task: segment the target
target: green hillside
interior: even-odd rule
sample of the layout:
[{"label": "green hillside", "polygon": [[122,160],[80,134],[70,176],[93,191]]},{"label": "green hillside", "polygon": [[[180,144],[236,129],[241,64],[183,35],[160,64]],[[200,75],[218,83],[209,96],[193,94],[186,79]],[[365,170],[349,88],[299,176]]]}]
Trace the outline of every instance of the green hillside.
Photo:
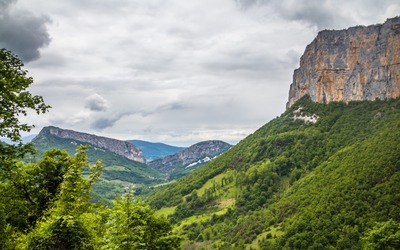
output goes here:
[{"label": "green hillside", "polygon": [[[317,104],[304,97],[279,117],[268,123],[220,157],[191,174],[173,183],[158,188],[147,198],[153,207],[159,209],[159,213],[167,215],[174,224],[176,231],[186,238],[184,249],[400,249],[400,100],[351,102],[347,104],[343,103]],[[315,123],[300,120],[311,117],[318,118]]]},{"label": "green hillside", "polygon": [[[113,199],[117,195],[123,193],[125,188],[131,188],[136,187],[139,185],[153,185],[163,181],[162,176],[159,172],[149,167],[145,164],[130,160],[124,157],[107,150],[96,147],[90,144],[87,153],[89,161],[93,163],[100,159],[104,166],[102,173],[102,178],[93,186],[94,194],[94,200],[104,199],[109,200]],[[54,148],[58,148],[66,150],[70,155],[74,155],[76,150],[77,146],[82,144],[82,142],[71,139],[60,138],[52,135],[47,135],[47,136],[38,140],[34,140],[34,144],[39,152],[39,158],[47,150]]]}]

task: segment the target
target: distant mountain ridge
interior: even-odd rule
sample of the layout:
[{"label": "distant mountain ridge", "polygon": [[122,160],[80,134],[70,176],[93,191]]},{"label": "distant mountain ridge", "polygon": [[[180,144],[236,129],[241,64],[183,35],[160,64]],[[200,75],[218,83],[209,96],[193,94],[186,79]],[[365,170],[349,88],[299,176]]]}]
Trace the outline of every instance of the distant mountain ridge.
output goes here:
[{"label": "distant mountain ridge", "polygon": [[[165,178],[161,173],[145,164],[143,156],[138,159],[143,159],[142,162],[131,160],[132,157],[126,157],[126,153],[135,150],[141,154],[141,151],[131,144],[127,142],[69,130],[66,130],[54,127],[45,127],[32,141],[38,151],[39,157],[46,151],[51,150],[55,148],[65,150],[71,155],[75,154],[76,148],[80,145],[88,145],[87,152],[88,161],[93,163],[100,159],[104,166],[100,179],[93,187],[93,196],[95,200],[100,200],[104,199],[109,201],[122,194],[126,191],[126,188],[137,188],[143,185],[155,185],[163,182]],[[131,150],[122,151],[122,153],[114,149],[121,149],[127,148]]]},{"label": "distant mountain ridge", "polygon": [[[178,178],[184,176],[218,156],[230,148],[230,144],[220,141],[206,141],[195,144],[188,148],[176,147],[161,143],[155,143],[137,140],[123,141],[80,132],[60,128],[52,126],[48,126],[43,128],[37,136],[32,141],[39,152],[39,155],[48,150],[55,148],[66,150],[70,155],[74,154],[78,145],[89,145],[87,155],[90,162],[101,160],[105,167],[103,171],[103,176],[105,180],[124,182],[126,184],[143,185],[151,185]],[[163,157],[153,161],[150,160],[156,157]]]},{"label": "distant mountain ridge", "polygon": [[[173,175],[178,172],[182,173],[184,172],[186,173],[206,163],[216,156],[218,156],[232,147],[233,146],[223,141],[215,140],[206,141],[197,143],[173,155],[170,155],[163,158],[148,163],[149,166],[161,172],[166,174]],[[174,177],[179,177],[185,174],[180,174]]]},{"label": "distant mountain ridge", "polygon": [[172,155],[176,153],[185,149],[187,148],[185,147],[178,147],[162,143],[158,143],[145,141],[141,140],[127,140],[127,142],[131,143],[137,147],[141,149],[142,153],[145,158],[147,162],[153,161],[164,157],[170,155]]},{"label": "distant mountain ridge", "polygon": [[48,135],[53,135],[60,138],[69,139],[73,139],[84,143],[88,143],[94,146],[98,147],[102,149],[106,149],[112,152],[131,160],[142,163],[145,163],[145,158],[144,158],[141,150],[132,144],[125,141],[104,137],[94,135],[75,131],[71,130],[62,129],[57,127],[50,126],[48,127],[44,127],[41,131],[32,141],[33,143],[37,142]]}]

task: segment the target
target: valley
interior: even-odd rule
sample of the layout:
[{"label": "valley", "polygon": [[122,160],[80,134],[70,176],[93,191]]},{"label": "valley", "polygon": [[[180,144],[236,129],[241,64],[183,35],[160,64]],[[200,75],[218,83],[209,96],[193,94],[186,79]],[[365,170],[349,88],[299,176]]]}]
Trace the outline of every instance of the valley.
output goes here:
[{"label": "valley", "polygon": [[[22,131],[28,132],[33,127],[19,122],[18,115],[26,115],[26,107],[39,113],[46,113],[50,106],[46,106],[40,96],[32,96],[28,91],[17,95],[19,85],[28,86],[32,81],[21,68],[23,63],[10,52],[4,49],[0,51],[0,70],[4,93],[0,93],[0,101],[5,103],[0,118],[0,134],[18,143],[0,143],[0,249],[183,249],[187,250],[220,249],[239,250],[280,249],[400,249],[400,17],[393,17],[380,24],[352,27],[340,30],[322,30],[306,48],[300,60],[300,65],[294,72],[285,111],[234,145],[218,140],[200,141],[188,147],[181,147],[139,140],[122,140],[51,126],[44,127],[30,144],[19,143]],[[100,96],[94,95],[87,99],[85,108],[89,112],[105,112],[109,107],[107,101]],[[158,108],[163,111],[186,109],[186,106],[172,105]],[[145,119],[148,113],[140,111],[128,113]],[[97,126],[113,125],[113,121],[101,119]]]},{"label": "valley", "polygon": [[55,148],[66,150],[70,155],[74,155],[76,148],[80,145],[88,145],[87,155],[89,162],[93,163],[100,159],[104,167],[101,178],[93,185],[92,201],[102,201],[108,203],[116,197],[122,194],[128,190],[136,190],[137,193],[141,193],[149,187],[160,184],[165,183],[186,175],[225,152],[232,146],[222,141],[215,141],[201,142],[187,148],[177,147],[160,143],[153,143],[149,142],[132,140],[128,141],[123,141],[55,127],[45,127],[41,131],[32,141],[35,147],[38,151],[38,158],[46,151]]}]

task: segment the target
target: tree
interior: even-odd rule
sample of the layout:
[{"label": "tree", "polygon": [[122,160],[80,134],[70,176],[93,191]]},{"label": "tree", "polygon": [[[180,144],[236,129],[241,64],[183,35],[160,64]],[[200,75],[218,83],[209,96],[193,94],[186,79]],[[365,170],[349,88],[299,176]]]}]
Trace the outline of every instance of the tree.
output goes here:
[{"label": "tree", "polygon": [[135,200],[131,194],[127,193],[126,195],[118,198],[114,201],[114,207],[111,209],[109,218],[106,224],[106,230],[104,236],[104,240],[105,244],[102,249],[119,249],[123,250],[136,249],[152,249],[157,250],[180,249],[180,237],[171,234],[171,224],[163,217],[158,217],[155,215],[153,210],[142,202]]},{"label": "tree", "polygon": [[26,116],[29,110],[33,110],[38,114],[47,112],[50,106],[45,104],[41,96],[32,95],[27,89],[33,82],[32,78],[27,76],[27,71],[22,68],[24,66],[21,60],[11,52],[5,49],[0,49],[0,137],[6,137],[15,142],[19,142],[19,145],[9,145],[0,142],[0,175],[10,169],[14,164],[16,159],[21,158],[26,154],[34,151],[32,145],[23,145],[20,141],[22,131],[29,132],[33,126],[19,121],[20,116]]},{"label": "tree", "polygon": [[364,249],[385,249],[389,250],[393,249],[400,249],[400,224],[392,219],[384,222],[377,223],[371,230],[366,233],[365,237],[362,238],[363,242]]},{"label": "tree", "polygon": [[[94,249],[96,244],[96,234],[91,229],[96,222],[88,220],[87,217],[93,219],[97,217],[93,215],[93,205],[89,201],[90,196],[89,194],[91,185],[99,178],[102,170],[102,165],[100,161],[95,164],[89,164],[86,153],[87,146],[79,146],[74,157],[68,157],[63,159],[67,164],[67,168],[62,177],[62,181],[59,185],[59,190],[53,205],[42,218],[42,219],[28,236],[27,241],[27,249]],[[90,172],[88,177],[84,177],[82,173],[85,168],[88,168]]]},{"label": "tree", "polygon": [[54,149],[44,153],[44,157],[36,163],[25,164],[21,162],[17,162],[4,180],[0,184],[0,196],[1,194],[0,202],[4,206],[7,217],[8,224],[17,230],[22,231],[29,229],[42,217],[44,213],[53,203],[59,191],[60,184],[63,183],[64,175],[72,163],[70,157],[66,151]]},{"label": "tree", "polygon": [[38,114],[47,112],[50,107],[44,103],[43,98],[40,96],[33,95],[26,90],[33,82],[32,78],[27,76],[27,71],[22,69],[24,65],[20,59],[11,52],[5,49],[0,49],[0,130],[0,137],[7,137],[14,141],[20,140],[20,131],[29,131],[34,126],[22,123],[18,119],[20,115],[26,116],[29,109],[34,110]]},{"label": "tree", "polygon": [[[5,49],[0,49],[0,137],[6,137],[15,142],[19,141],[19,145],[10,145],[0,142],[0,239],[0,249],[7,248],[6,244],[15,228],[26,226],[26,214],[32,211],[26,206],[29,202],[23,199],[19,199],[21,196],[16,199],[15,194],[8,188],[13,184],[10,177],[16,174],[12,172],[17,169],[21,164],[17,162],[28,152],[33,152],[33,148],[29,145],[24,145],[20,142],[21,132],[24,131],[29,132],[33,126],[19,122],[20,116],[26,116],[29,110],[33,110],[38,114],[47,112],[50,107],[44,103],[42,97],[33,95],[26,90],[33,81],[32,78],[27,76],[27,71],[22,69],[23,65],[22,61],[11,52]],[[25,211],[18,209],[17,211],[24,211],[19,214],[14,210],[9,210],[10,206],[25,209]],[[22,189],[20,193],[26,198],[26,192]],[[12,179],[16,183],[19,179]],[[10,227],[10,223],[15,225]]]}]

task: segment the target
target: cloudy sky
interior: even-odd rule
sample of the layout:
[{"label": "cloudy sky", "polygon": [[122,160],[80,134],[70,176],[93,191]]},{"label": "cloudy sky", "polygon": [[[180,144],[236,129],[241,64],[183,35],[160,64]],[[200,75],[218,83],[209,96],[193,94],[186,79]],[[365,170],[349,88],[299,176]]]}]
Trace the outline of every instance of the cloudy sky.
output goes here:
[{"label": "cloudy sky", "polygon": [[53,107],[48,114],[39,116],[31,115],[23,121],[37,125],[31,133],[38,133],[42,127],[50,125],[121,139],[139,139],[185,146],[204,140],[220,139],[234,144],[284,111],[293,72],[305,48],[322,29],[341,29],[356,25],[369,25],[383,22],[388,18],[400,15],[400,3],[395,0],[231,0],[58,0],[0,0],[0,46],[11,50],[21,58],[34,81],[30,88],[31,93],[44,96],[45,102]]}]

